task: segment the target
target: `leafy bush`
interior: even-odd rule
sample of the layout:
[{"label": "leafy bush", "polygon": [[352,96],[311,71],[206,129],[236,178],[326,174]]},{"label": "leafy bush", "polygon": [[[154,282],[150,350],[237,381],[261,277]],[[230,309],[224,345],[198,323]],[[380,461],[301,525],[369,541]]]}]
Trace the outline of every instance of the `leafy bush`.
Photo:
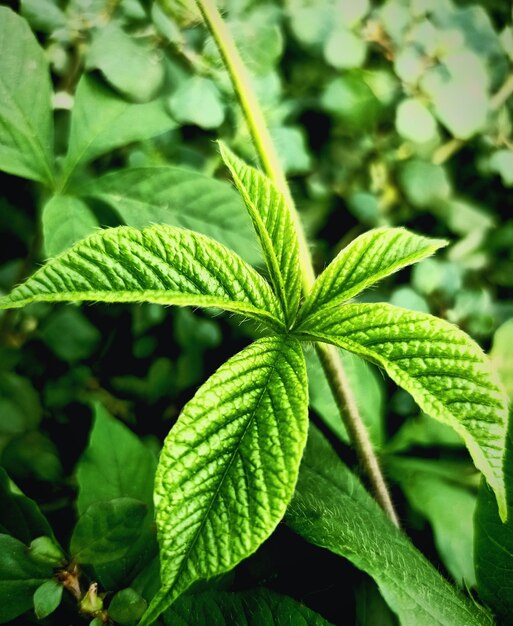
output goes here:
[{"label": "leafy bush", "polygon": [[212,1],[22,0],[15,10],[0,5],[0,167],[3,172],[0,218],[11,245],[2,250],[0,421],[0,623],[69,623],[81,616],[92,624],[355,624],[457,625],[509,624],[512,614],[511,437],[506,434],[511,393],[513,223],[506,211],[513,174],[511,127],[513,31],[502,6],[420,0],[371,2],[224,0],[222,18]]}]

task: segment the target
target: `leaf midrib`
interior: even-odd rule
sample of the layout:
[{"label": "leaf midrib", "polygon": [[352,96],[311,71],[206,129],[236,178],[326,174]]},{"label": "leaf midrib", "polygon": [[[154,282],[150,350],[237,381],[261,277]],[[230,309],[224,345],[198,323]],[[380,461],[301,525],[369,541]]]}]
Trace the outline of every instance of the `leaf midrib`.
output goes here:
[{"label": "leaf midrib", "polygon": [[200,525],[184,556],[176,573],[173,583],[167,592],[168,594],[172,590],[182,573],[193,549],[207,521],[211,510],[215,503],[226,478],[240,448],[242,442],[254,420],[271,379],[276,369],[276,364],[285,344],[285,340],[282,336],[279,346],[275,349],[276,355],[270,367],[269,373],[265,384],[255,406],[250,419],[248,421],[230,458],[213,495]]}]

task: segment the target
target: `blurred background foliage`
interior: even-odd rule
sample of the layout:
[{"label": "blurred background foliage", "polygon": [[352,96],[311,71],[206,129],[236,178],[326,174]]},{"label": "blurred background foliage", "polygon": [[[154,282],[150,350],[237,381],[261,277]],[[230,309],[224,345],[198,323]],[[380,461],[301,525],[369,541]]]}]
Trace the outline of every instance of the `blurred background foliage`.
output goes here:
[{"label": "blurred background foliage", "polygon": [[[450,239],[448,250],[388,279],[362,297],[435,314],[459,325],[491,354],[513,399],[513,30],[511,4],[503,1],[431,0],[225,0],[220,4],[249,70],[299,207],[318,272],[349,241],[372,226],[402,225],[425,235]],[[200,230],[224,242],[255,265],[261,263],[256,242],[238,197],[227,180],[214,139],[222,138],[250,163],[257,159],[222,62],[191,0],[22,0],[5,3],[24,17],[39,40],[52,76],[58,192],[10,174],[0,174],[1,288],[5,293],[43,261],[98,227],[166,222]],[[256,325],[212,313],[144,306],[36,306],[4,314],[0,322],[0,460],[12,480],[41,506],[60,541],[67,544],[81,510],[76,504],[77,489],[83,488],[77,466],[90,438],[93,402],[126,426],[156,456],[161,441],[196,388],[216,367],[261,331]],[[472,556],[472,520],[479,480],[460,441],[450,430],[420,414],[411,397],[355,357],[343,355],[360,407],[385,465],[406,530],[427,555],[456,583],[471,588],[475,583]],[[335,623],[343,605],[355,623],[367,624],[365,614],[383,604],[368,580],[346,565],[356,584],[341,597],[342,565],[339,578],[326,574],[333,557],[305,545],[284,528],[236,572],[239,588],[263,582],[300,599]],[[314,352],[309,355],[311,414],[346,459],[354,461]],[[109,592],[132,581],[104,576]],[[296,564],[284,555],[297,547]]]}]

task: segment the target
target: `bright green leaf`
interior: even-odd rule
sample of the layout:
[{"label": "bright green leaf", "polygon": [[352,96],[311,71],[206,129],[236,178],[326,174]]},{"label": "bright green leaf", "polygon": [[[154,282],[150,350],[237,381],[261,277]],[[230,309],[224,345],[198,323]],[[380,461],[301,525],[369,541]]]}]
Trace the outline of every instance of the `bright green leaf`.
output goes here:
[{"label": "bright green leaf", "polygon": [[33,595],[37,588],[53,575],[53,566],[46,564],[38,563],[31,558],[29,549],[22,543],[13,537],[1,534],[0,539],[0,623],[7,623],[29,610],[33,605]]},{"label": "bright green leaf", "polygon": [[269,286],[259,274],[239,257],[217,242],[192,231],[157,224],[141,231],[127,226],[101,230],[48,262],[23,284],[16,288],[0,302],[0,308],[17,308],[36,301],[57,302],[62,301],[147,302],[168,305],[218,307],[279,326],[277,304]]},{"label": "bright green leaf", "polygon": [[[387,474],[391,475],[401,486],[412,507],[423,515],[432,526],[436,545],[444,563],[454,579],[461,586],[474,587],[476,583],[474,570],[473,547],[473,518],[476,505],[476,494],[457,482],[457,475],[452,479],[437,472],[440,461],[428,461],[416,459],[391,458],[387,463]],[[450,468],[455,472],[462,469],[454,465]]]},{"label": "bright green leaf", "polygon": [[236,593],[213,591],[184,595],[162,615],[165,626],[203,626],[207,624],[215,626],[329,626],[329,622],[307,607],[289,597],[276,593],[265,588],[259,588]]},{"label": "bright green leaf", "polygon": [[45,252],[47,257],[53,257],[93,232],[99,225],[95,215],[83,201],[72,196],[55,195],[43,206],[42,217],[43,236]]},{"label": "bright green leaf", "polygon": [[421,208],[431,208],[439,203],[448,199],[451,191],[451,186],[446,171],[442,166],[418,159],[413,159],[407,161],[401,168],[399,172],[399,180],[403,191],[407,199],[413,206]]},{"label": "bright green leaf", "polygon": [[417,143],[425,143],[433,140],[436,136],[437,127],[436,122],[429,110],[421,101],[413,98],[409,98],[402,101],[397,108],[395,121],[397,132],[404,138]]},{"label": "bright green leaf", "polygon": [[507,487],[508,522],[504,524],[499,517],[495,504],[494,496],[487,484],[483,481],[479,491],[477,508],[475,518],[475,545],[474,543],[477,582],[480,596],[495,612],[505,626],[510,622],[513,611],[513,491],[511,487],[513,483],[513,435],[511,428],[507,438],[504,470]]},{"label": "bright green leaf", "polygon": [[513,150],[502,149],[497,151],[490,157],[489,166],[491,170],[500,174],[504,186],[509,187],[513,187]]},{"label": "bright green leaf", "polygon": [[224,144],[219,143],[221,154],[233,177],[236,185],[243,198],[254,225],[264,253],[270,277],[288,322],[294,319],[299,303],[301,292],[299,262],[299,246],[295,226],[286,205],[286,199],[269,178],[254,168],[247,165],[227,148]]},{"label": "bright green leaf", "polygon": [[72,557],[77,563],[94,564],[102,564],[117,560],[126,555],[140,534],[148,509],[146,504],[132,498],[123,497],[104,502],[97,502],[90,505],[80,517],[71,537],[70,550]]},{"label": "bright green leaf", "polygon": [[513,401],[513,354],[511,347],[513,344],[513,319],[509,319],[500,326],[494,333],[492,346],[490,354],[492,361],[497,369],[511,401]]},{"label": "bright green leaf", "polygon": [[20,5],[20,10],[22,15],[28,22],[34,30],[38,30],[47,33],[51,33],[60,28],[65,27],[66,23],[66,15],[59,7],[55,0],[21,0]]},{"label": "bright green leaf", "polygon": [[54,579],[50,579],[41,585],[34,593],[33,600],[36,617],[41,620],[53,613],[60,604],[62,598],[63,586]]},{"label": "bright green leaf", "polygon": [[345,125],[352,130],[358,130],[371,128],[375,125],[380,107],[378,99],[371,88],[360,75],[347,73],[343,76],[335,78],[326,85],[320,100],[322,107],[336,118],[340,118]]},{"label": "bright green leaf", "polygon": [[156,49],[150,40],[141,38],[134,38],[121,29],[116,21],[112,20],[107,25],[95,31],[92,42],[87,54],[86,65],[88,69],[99,69],[111,85],[125,96],[137,102],[146,102],[153,98],[161,86],[164,79],[164,67]]},{"label": "bright green leaf", "polygon": [[403,533],[395,527],[353,474],[338,458],[327,442],[317,431],[312,428],[301,467],[297,488],[284,520],[297,533],[313,544],[325,548],[348,559],[357,567],[373,577],[387,603],[398,615],[402,624],[420,626],[492,626],[493,622],[490,616],[448,583],[413,545]]},{"label": "bright green leaf", "polygon": [[72,113],[68,151],[64,162],[65,177],[69,177],[78,165],[88,162],[109,151],[132,142],[139,141],[161,134],[173,128],[175,124],[165,109],[163,101],[159,99],[145,104],[134,104],[121,97],[90,75],[83,75],[77,86]]},{"label": "bright green leaf", "polygon": [[25,20],[6,7],[0,7],[0,48],[3,52],[0,56],[0,169],[12,174],[32,179],[50,185],[53,181],[53,122],[51,104],[51,86],[47,61],[42,50]]},{"label": "bright green leaf", "polygon": [[476,466],[484,475],[496,494],[501,518],[506,516],[505,486],[502,468],[507,422],[507,400],[491,364],[478,345],[455,325],[430,315],[398,308],[388,304],[346,304],[339,308],[332,308],[323,316],[314,316],[298,330],[307,337],[331,343],[355,353],[383,367],[394,381],[409,392],[422,409],[432,417],[451,426],[464,440]]},{"label": "bright green leaf", "polygon": [[337,69],[346,69],[359,67],[364,63],[367,50],[365,41],[361,37],[342,26],[332,31],[324,46],[324,54],[326,62]]},{"label": "bright green leaf", "polygon": [[188,403],[165,441],[156,476],[155,497],[160,548],[162,589],[149,607],[142,624],[149,624],[195,581],[228,571],[256,550],[273,531],[283,515],[294,490],[300,460],[306,440],[308,418],[306,369],[301,346],[291,337],[275,336],[258,340],[221,366]]},{"label": "bright green leaf", "polygon": [[339,305],[383,278],[392,274],[402,268],[426,258],[445,245],[446,241],[421,237],[402,228],[383,228],[372,230],[362,235],[344,248],[317,279],[300,312],[300,319],[304,319],[309,315],[321,314],[321,310]]},{"label": "bright green leaf", "polygon": [[139,228],[143,228],[153,223],[159,223],[191,229],[213,238],[232,249],[250,263],[255,264],[261,260],[251,223],[238,195],[230,185],[190,170],[160,166],[162,167],[132,168],[116,172],[111,172],[90,182],[77,191],[83,195],[96,197],[111,205],[127,225]]}]

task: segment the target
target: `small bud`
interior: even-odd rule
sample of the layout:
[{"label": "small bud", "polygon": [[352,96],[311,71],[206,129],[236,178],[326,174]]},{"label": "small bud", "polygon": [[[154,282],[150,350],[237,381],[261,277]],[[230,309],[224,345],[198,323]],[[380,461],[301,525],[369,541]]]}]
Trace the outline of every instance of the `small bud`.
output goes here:
[{"label": "small bud", "polygon": [[80,611],[83,613],[94,615],[102,611],[103,607],[103,602],[102,598],[98,596],[98,583],[91,583],[88,590],[80,602]]},{"label": "small bud", "polygon": [[61,550],[50,537],[42,536],[33,540],[30,545],[30,553],[32,558],[37,561],[42,563],[49,564],[55,567],[62,566],[65,562],[65,556]]}]

